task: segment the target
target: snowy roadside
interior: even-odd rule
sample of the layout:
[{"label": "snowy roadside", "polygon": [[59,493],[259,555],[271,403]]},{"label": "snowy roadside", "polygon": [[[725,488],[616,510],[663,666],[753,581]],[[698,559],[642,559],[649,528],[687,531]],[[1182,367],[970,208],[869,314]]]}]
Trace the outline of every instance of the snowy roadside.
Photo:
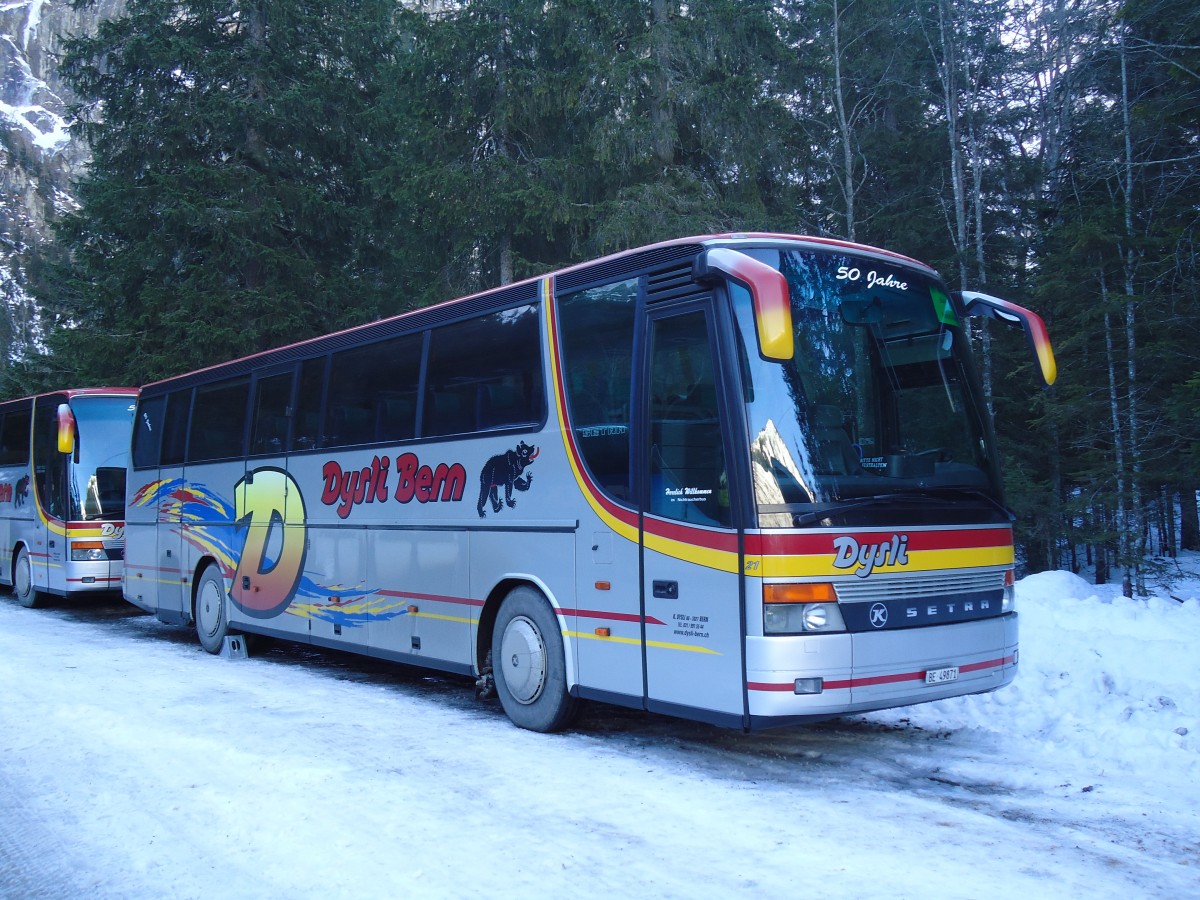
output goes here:
[{"label": "snowy roadside", "polygon": [[462,897],[527,895],[790,898],[802,894],[867,897],[1175,897],[1200,893],[1200,683],[1193,640],[1200,630],[1200,579],[1183,585],[1187,600],[1126,601],[1060,572],[1021,582],[1022,673],[1005,691],[751,736],[627,711],[594,708],[566,735],[541,736],[513,729],[496,706],[475,703],[467,682],[288,645],[272,645],[250,660],[233,663],[202,653],[187,630],[170,628],[119,604],[100,610],[77,603],[31,612],[0,596],[0,822],[0,896],[193,897]]}]

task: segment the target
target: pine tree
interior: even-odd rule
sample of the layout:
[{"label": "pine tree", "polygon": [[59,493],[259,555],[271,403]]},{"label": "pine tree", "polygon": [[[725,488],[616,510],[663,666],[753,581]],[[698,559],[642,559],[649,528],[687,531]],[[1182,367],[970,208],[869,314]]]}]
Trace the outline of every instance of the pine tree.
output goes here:
[{"label": "pine tree", "polygon": [[80,210],[63,220],[59,237],[72,256],[70,267],[58,267],[42,286],[44,302],[59,318],[51,363],[60,379],[137,383],[314,335],[351,322],[367,320],[395,303],[388,281],[389,248],[376,240],[382,211],[368,180],[388,147],[391,119],[378,108],[380,68],[394,53],[396,6],[388,0],[333,0],[320,4],[295,0],[129,0],[124,16],[104,23],[94,37],[71,41],[61,70],[84,102],[77,111],[78,125],[94,154],[89,174],[79,186]]}]

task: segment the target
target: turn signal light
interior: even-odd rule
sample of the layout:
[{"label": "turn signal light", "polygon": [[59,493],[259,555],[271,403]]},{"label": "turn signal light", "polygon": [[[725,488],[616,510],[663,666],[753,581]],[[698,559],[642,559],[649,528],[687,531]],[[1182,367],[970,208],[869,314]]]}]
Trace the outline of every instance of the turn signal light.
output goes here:
[{"label": "turn signal light", "polygon": [[769,583],[763,585],[763,603],[834,603],[837,599],[833,583]]}]

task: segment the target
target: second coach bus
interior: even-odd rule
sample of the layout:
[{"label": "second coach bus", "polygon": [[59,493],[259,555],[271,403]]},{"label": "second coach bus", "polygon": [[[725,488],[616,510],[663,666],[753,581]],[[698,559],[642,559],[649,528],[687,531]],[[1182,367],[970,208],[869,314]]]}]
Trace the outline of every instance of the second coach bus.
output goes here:
[{"label": "second coach bus", "polygon": [[124,549],[125,482],[136,390],[124,388],[91,388],[51,393],[0,403],[0,583],[11,586],[21,605],[33,607],[49,596],[120,590]]},{"label": "second coach bus", "polygon": [[145,386],[138,402],[129,481],[125,597],[168,623],[193,624],[204,647],[216,653],[232,631],[263,634],[474,676],[483,695],[495,693],[516,725],[545,732],[563,726],[581,697],[750,729],[997,689],[1014,678],[1018,661],[1011,518],[1003,503],[995,439],[973,368],[964,321],[976,314],[1024,328],[1045,382],[1054,380],[1054,361],[1040,318],[1018,306],[978,293],[951,294],[928,266],[884,250],[817,238],[753,234],[689,238],[637,249],[525,282]]}]

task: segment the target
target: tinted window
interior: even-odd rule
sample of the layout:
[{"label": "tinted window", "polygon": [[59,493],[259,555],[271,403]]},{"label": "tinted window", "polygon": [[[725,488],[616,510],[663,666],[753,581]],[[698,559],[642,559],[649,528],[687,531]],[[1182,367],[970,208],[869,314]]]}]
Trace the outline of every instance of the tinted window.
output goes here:
[{"label": "tinted window", "polygon": [[3,423],[0,427],[0,465],[23,465],[28,463],[31,413],[27,411],[9,412],[3,419]]},{"label": "tinted window", "polygon": [[158,465],[160,440],[164,429],[163,416],[166,404],[166,397],[160,396],[139,402],[134,424],[132,456],[133,464],[136,468],[154,467]]},{"label": "tinted window", "polygon": [[67,463],[69,456],[58,452],[58,428],[57,407],[66,397],[56,396],[37,400],[33,454],[34,468],[38,495],[47,514],[58,519],[65,519],[67,511]]},{"label": "tinted window", "polygon": [[637,293],[637,279],[594,288],[559,298],[558,303],[564,374],[571,424],[579,451],[597,484],[608,493],[623,500],[629,497],[630,426],[630,407],[634,321]]},{"label": "tinted window", "polygon": [[288,372],[259,379],[256,384],[250,455],[271,455],[282,454],[286,447],[288,427],[288,414],[292,391],[293,373]]},{"label": "tinted window", "polygon": [[243,379],[232,383],[222,383],[197,389],[189,432],[188,461],[194,462],[242,456],[243,450],[249,382]]},{"label": "tinted window", "polygon": [[650,511],[664,517],[709,525],[730,525],[731,519],[724,450],[718,409],[716,383],[706,319],[702,311],[656,320],[651,328],[652,352],[650,376]]},{"label": "tinted window", "polygon": [[418,387],[423,337],[418,334],[339,352],[332,357],[326,416],[327,447],[412,439],[415,435]]},{"label": "tinted window", "polygon": [[292,449],[305,450],[315,448],[319,443],[322,402],[325,384],[326,356],[304,361],[301,367],[296,413],[294,417]]},{"label": "tinted window", "polygon": [[538,424],[543,420],[545,407],[537,306],[528,305],[436,329],[431,334],[422,432],[422,436],[440,436]]},{"label": "tinted window", "polygon": [[192,391],[188,389],[170,394],[167,399],[167,407],[161,449],[161,464],[165,466],[179,465],[183,463],[187,437],[187,424]]}]

